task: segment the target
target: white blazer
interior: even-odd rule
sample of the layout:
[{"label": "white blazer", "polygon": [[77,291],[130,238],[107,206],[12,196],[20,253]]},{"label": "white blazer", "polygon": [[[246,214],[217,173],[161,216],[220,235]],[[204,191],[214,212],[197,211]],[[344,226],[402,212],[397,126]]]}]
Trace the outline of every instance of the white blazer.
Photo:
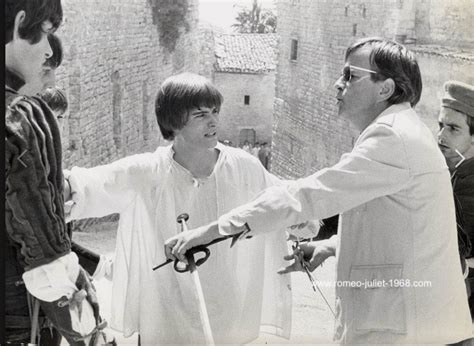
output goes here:
[{"label": "white blazer", "polygon": [[425,126],[408,103],[391,106],[378,116],[360,135],[352,151],[344,155],[336,165],[294,182],[286,187],[273,187],[268,189],[255,200],[226,214],[219,219],[220,233],[232,233],[232,226],[247,222],[254,233],[269,232],[276,229],[276,225],[292,225],[308,219],[320,219],[340,213],[337,253],[336,309],[337,315],[334,339],[342,343],[451,343],[468,338],[472,329],[458,251],[453,195],[448,168],[429,129]]}]

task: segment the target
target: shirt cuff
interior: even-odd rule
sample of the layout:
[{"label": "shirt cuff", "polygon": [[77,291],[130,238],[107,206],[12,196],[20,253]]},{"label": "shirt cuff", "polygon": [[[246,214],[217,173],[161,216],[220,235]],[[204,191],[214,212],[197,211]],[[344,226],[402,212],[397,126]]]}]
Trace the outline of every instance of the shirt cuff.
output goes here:
[{"label": "shirt cuff", "polygon": [[219,218],[218,223],[218,229],[220,234],[225,236],[232,235],[239,233],[241,228],[245,225],[245,222],[234,220],[231,218],[226,218],[225,215]]},{"label": "shirt cuff", "polygon": [[74,251],[47,264],[37,267],[25,272],[22,277],[28,292],[38,299],[48,302],[51,302],[59,299],[65,295],[69,300],[77,290],[76,282],[80,269],[78,258]]},{"label": "shirt cuff", "polygon": [[244,224],[247,224],[251,231],[249,235],[254,235],[272,232],[279,230],[284,230],[288,227],[294,224],[306,220],[300,220],[301,204],[291,194],[287,186],[275,186],[266,189],[252,201],[234,209],[223,215],[218,219],[219,233],[226,235],[232,235],[241,231]]}]

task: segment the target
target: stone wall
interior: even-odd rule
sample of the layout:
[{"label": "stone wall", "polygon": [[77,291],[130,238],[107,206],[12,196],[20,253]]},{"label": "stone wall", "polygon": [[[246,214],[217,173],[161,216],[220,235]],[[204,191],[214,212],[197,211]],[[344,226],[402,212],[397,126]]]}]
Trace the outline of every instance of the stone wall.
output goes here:
[{"label": "stone wall", "polygon": [[[272,171],[278,175],[287,178],[302,177],[322,168],[337,162],[343,153],[349,151],[358,135],[347,120],[338,118],[337,114],[334,83],[339,76],[344,62],[345,48],[358,38],[371,36],[416,38],[417,28],[423,23],[433,23],[434,14],[441,10],[432,8],[424,20],[417,17],[429,5],[439,5],[437,0],[372,0],[368,1],[356,0],[349,1],[341,0],[277,0],[278,30],[280,35],[275,97],[272,160]],[[418,109],[434,131],[436,126],[436,108],[440,103],[433,98],[438,98],[443,82],[454,77],[467,82],[472,81],[472,50],[464,54],[438,54],[435,46],[430,46],[417,50],[424,81],[424,92]],[[427,42],[436,42],[442,40],[442,30],[436,31],[423,33]],[[460,51],[469,45],[469,41],[463,46],[465,36],[459,36],[458,46],[451,50]],[[291,59],[292,41],[297,41],[297,59]],[[443,7],[450,13],[459,13],[459,7],[455,10],[447,5]],[[464,16],[472,15],[473,11],[472,6],[465,9]],[[450,28],[446,28],[445,38],[449,36]],[[431,28],[427,24],[424,30]],[[451,43],[447,38],[445,44]],[[444,18],[437,18],[440,22]],[[466,30],[471,28],[464,26]]]},{"label": "stone wall", "polygon": [[[214,75],[214,83],[224,97],[224,103],[221,109],[220,118],[219,140],[231,140],[234,146],[240,145],[239,135],[241,130],[246,129],[255,129],[256,141],[271,143],[273,116],[273,108],[275,77],[275,72],[256,74],[230,73],[217,72]],[[244,102],[245,95],[249,96],[249,103],[247,106]]]},{"label": "stone wall", "polygon": [[416,9],[416,35],[419,43],[426,44],[435,44],[465,47],[474,47],[474,29],[472,25],[474,17],[474,3],[470,0],[417,0],[415,5]]},{"label": "stone wall", "polygon": [[[170,31],[180,33],[174,48],[160,40],[160,14],[157,9],[165,9],[156,5],[171,3],[167,0],[63,0],[64,21],[58,32],[64,44],[64,62],[57,72],[58,86],[66,91],[69,102],[68,118],[65,122],[63,134],[63,159],[65,169],[75,165],[89,167],[108,163],[127,155],[154,150],[159,145],[165,144],[159,132],[154,113],[154,100],[159,86],[168,76],[184,71],[201,72],[201,34],[198,28],[198,0],[180,0],[179,3],[187,6],[186,19],[178,24],[177,31]],[[78,229],[85,229],[96,221],[91,219],[76,223]],[[106,220],[117,220],[112,216]]]},{"label": "stone wall", "polygon": [[440,108],[440,100],[444,93],[443,84],[449,80],[458,80],[469,84],[474,85],[474,55],[454,53],[445,47],[433,46],[416,46],[411,49],[415,51],[422,75],[423,87],[422,97],[416,108],[419,115],[432,131],[435,136],[438,129],[437,120]]},{"label": "stone wall", "polygon": [[163,142],[157,126],[154,111],[154,100],[158,87],[167,76],[184,71],[200,72],[200,33],[198,29],[197,0],[188,0],[188,31],[183,25],[179,29],[181,34],[173,51],[164,47],[160,42],[158,19],[149,0],[110,0],[106,1],[92,0],[63,0],[65,22],[58,31],[65,49],[64,61],[57,74],[59,86],[66,90],[70,104],[63,137],[64,167],[70,167],[74,165],[93,166],[110,162],[118,158],[135,153],[153,150]]}]

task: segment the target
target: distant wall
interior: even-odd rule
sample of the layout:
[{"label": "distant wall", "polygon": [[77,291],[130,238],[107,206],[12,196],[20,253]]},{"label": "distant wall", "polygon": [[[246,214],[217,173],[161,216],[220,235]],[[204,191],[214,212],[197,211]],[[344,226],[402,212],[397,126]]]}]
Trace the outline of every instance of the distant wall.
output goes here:
[{"label": "distant wall", "polygon": [[111,0],[107,1],[89,0],[80,1],[63,0],[65,22],[58,31],[65,48],[64,61],[58,72],[58,85],[66,90],[70,104],[68,118],[63,136],[64,166],[69,168],[73,165],[90,166],[107,163],[124,156],[135,153],[153,150],[163,142],[156,123],[154,112],[154,100],[158,87],[165,78],[173,74],[184,71],[200,72],[200,34],[197,28],[197,0],[188,0],[187,21],[190,25],[187,32],[183,25],[180,29],[181,35],[173,52],[162,46],[158,29],[158,19],[149,0]]},{"label": "distant wall", "polygon": [[[473,6],[466,6],[467,2],[463,0],[446,1],[436,0],[380,0],[374,1],[348,0],[277,0],[279,42],[275,97],[272,157],[272,172],[287,178],[302,177],[337,162],[344,152],[350,151],[358,134],[348,121],[337,116],[335,82],[339,76],[343,65],[345,49],[355,40],[363,37],[376,36],[391,38],[420,40],[430,44],[423,48],[412,44],[406,45],[416,51],[422,73],[425,88],[417,111],[435,133],[438,101],[444,81],[455,78],[472,83],[472,61],[474,53],[469,47],[473,37],[473,26],[467,24],[466,18],[472,18]],[[291,59],[292,41],[297,41],[297,59]],[[451,43],[455,43],[450,49],[446,49]],[[462,29],[463,33],[456,33]]]},{"label": "distant wall", "polygon": [[416,11],[416,35],[420,43],[427,44],[437,44],[464,47],[474,47],[474,29],[472,24],[474,19],[474,3],[470,0],[417,0],[415,5]]},{"label": "distant wall", "polygon": [[423,90],[421,99],[419,103],[416,107],[417,112],[423,120],[430,128],[435,135],[438,129],[437,120],[440,108],[440,101],[444,93],[443,84],[449,80],[458,80],[469,84],[474,85],[474,56],[469,57],[458,54],[452,54],[439,47],[430,46],[426,47],[413,47],[419,63],[423,82]]},{"label": "distant wall", "polygon": [[[256,133],[256,141],[271,143],[273,116],[273,108],[275,77],[275,72],[263,74],[248,74],[215,72],[214,76],[214,83],[224,96],[224,103],[221,110],[219,132],[219,140],[231,140],[234,146],[239,146],[239,134],[242,129],[254,129]],[[249,105],[244,104],[245,95],[249,96]]]}]

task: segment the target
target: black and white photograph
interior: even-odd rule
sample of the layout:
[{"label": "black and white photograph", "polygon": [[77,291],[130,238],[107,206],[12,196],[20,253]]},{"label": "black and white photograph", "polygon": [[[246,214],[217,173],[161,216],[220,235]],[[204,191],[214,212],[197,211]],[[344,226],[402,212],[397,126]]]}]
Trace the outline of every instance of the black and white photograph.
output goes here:
[{"label": "black and white photograph", "polygon": [[4,284],[0,345],[74,346],[247,345],[474,345],[474,0],[5,0],[5,118],[3,270]]}]

